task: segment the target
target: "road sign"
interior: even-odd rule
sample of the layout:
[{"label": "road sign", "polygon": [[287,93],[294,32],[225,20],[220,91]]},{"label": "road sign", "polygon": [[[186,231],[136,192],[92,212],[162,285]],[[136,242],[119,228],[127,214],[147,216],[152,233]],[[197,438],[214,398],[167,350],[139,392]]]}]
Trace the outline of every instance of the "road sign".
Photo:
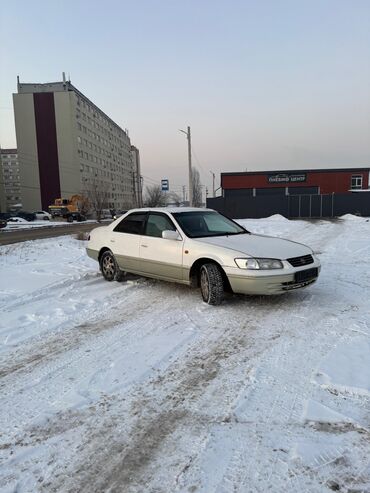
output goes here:
[{"label": "road sign", "polygon": [[164,191],[169,191],[169,180],[167,179],[162,179],[161,182],[161,190]]}]

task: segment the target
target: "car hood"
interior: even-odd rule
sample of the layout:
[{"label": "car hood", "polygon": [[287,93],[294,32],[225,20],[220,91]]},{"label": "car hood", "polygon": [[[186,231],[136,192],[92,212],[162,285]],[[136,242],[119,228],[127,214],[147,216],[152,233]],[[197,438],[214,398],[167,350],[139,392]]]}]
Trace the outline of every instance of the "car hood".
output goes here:
[{"label": "car hood", "polygon": [[289,258],[312,254],[312,250],[306,246],[292,241],[279,238],[252,234],[243,234],[239,235],[221,236],[216,237],[198,238],[196,241],[234,250],[253,257],[266,258],[274,258],[283,260]]}]

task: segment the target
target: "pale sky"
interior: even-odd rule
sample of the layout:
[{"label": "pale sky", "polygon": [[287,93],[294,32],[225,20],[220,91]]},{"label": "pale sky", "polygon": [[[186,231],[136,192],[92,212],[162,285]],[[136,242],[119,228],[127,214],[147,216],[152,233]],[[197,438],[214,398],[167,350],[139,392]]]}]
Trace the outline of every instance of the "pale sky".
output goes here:
[{"label": "pale sky", "polygon": [[71,82],[121,126],[128,129],[132,143],[140,149],[143,174],[147,185],[168,177],[171,190],[179,191],[187,181],[187,137],[177,130],[191,125],[194,151],[193,164],[199,169],[202,182],[211,188],[211,170],[215,172],[218,187],[220,172],[251,170],[370,166],[370,0],[193,0],[111,1],[1,0],[0,5],[0,146],[13,148],[16,144],[11,93],[16,92],[16,75],[24,82],[45,82],[61,80],[62,71],[70,74]]}]

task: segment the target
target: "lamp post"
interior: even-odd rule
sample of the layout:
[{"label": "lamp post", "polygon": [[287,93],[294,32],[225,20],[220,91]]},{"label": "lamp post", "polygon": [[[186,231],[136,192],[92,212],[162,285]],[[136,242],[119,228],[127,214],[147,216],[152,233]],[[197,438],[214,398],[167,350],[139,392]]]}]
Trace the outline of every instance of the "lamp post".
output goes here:
[{"label": "lamp post", "polygon": [[192,207],[193,203],[193,192],[192,175],[192,171],[191,150],[191,133],[190,126],[188,126],[186,131],[179,129],[179,131],[185,134],[186,134],[188,142],[188,157],[189,177],[189,206]]}]

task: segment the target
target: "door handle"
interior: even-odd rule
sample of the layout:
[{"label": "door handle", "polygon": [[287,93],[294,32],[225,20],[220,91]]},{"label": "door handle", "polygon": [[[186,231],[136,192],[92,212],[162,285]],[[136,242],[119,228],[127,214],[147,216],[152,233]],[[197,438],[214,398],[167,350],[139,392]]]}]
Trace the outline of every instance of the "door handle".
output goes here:
[{"label": "door handle", "polygon": [[142,244],[141,247],[146,248],[149,246],[147,245]]}]

